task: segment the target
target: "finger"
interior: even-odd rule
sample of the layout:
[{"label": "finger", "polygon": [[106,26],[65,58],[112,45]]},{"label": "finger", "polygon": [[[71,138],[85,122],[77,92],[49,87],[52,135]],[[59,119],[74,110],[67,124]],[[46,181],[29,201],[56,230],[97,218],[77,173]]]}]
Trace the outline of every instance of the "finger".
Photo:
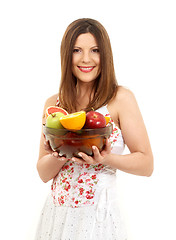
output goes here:
[{"label": "finger", "polygon": [[59,156],[58,152],[52,152],[52,156],[56,157],[60,157]]},{"label": "finger", "polygon": [[49,145],[49,140],[44,140],[44,144],[45,146]]},{"label": "finger", "polygon": [[85,160],[88,164],[92,164],[93,160],[91,156],[89,156],[86,154],[82,152],[79,152],[78,154],[84,161],[85,164]]},{"label": "finger", "polygon": [[104,150],[105,151],[108,153],[112,152],[111,151],[111,144],[108,138],[106,138],[106,144]]},{"label": "finger", "polygon": [[95,146],[92,146],[93,154],[94,159],[99,160],[100,156],[101,157],[99,149]]},{"label": "finger", "polygon": [[44,145],[45,149],[51,149],[49,142],[50,141],[44,141]]},{"label": "finger", "polygon": [[111,152],[111,144],[109,140],[107,138],[106,140],[106,144],[104,149],[101,153],[101,157],[102,155],[103,157],[107,154],[110,154]]},{"label": "finger", "polygon": [[44,147],[47,152],[52,153],[53,152],[50,146],[49,141],[45,140],[44,143]]},{"label": "finger", "polygon": [[90,156],[89,156],[86,154],[82,152],[79,152],[78,154],[83,160],[88,161],[90,160]]},{"label": "finger", "polygon": [[56,157],[59,161],[63,161],[68,160],[64,157],[60,157],[58,152],[54,152],[53,151],[52,156]]},{"label": "finger", "polygon": [[72,157],[71,160],[78,163],[83,164],[85,163],[85,161],[75,157]]}]

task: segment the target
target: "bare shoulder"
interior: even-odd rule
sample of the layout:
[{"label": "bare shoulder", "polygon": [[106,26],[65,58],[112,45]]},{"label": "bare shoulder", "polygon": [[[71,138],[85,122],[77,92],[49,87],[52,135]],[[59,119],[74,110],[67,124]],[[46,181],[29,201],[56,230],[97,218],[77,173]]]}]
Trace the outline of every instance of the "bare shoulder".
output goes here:
[{"label": "bare shoulder", "polygon": [[129,103],[135,102],[135,98],[133,93],[127,88],[122,86],[118,86],[118,88],[115,97],[109,102],[108,106],[108,110],[111,116],[111,117],[115,123],[120,129],[121,127],[121,119],[120,119],[123,112],[126,111],[127,107],[128,104],[129,106]]},{"label": "bare shoulder", "polygon": [[135,97],[132,91],[129,89],[125,87],[121,86],[119,86],[117,92],[115,99],[116,103],[119,105],[125,103],[123,102],[136,101],[135,98]]},{"label": "bare shoulder", "polygon": [[[129,115],[135,114],[139,113],[140,112],[138,104],[136,100],[136,98],[133,92],[129,89],[125,87],[120,86],[118,89],[115,99],[115,101],[117,106],[119,118],[123,116]],[[129,117],[131,116],[127,116]]]},{"label": "bare shoulder", "polygon": [[58,94],[55,94],[51,96],[46,99],[45,104],[43,110],[43,119],[42,120],[44,124],[45,119],[45,115],[46,109],[50,106],[55,106],[57,101]]},{"label": "bare shoulder", "polygon": [[112,106],[114,112],[115,110],[118,116],[118,119],[121,111],[126,111],[124,110],[128,107],[126,106],[131,107],[133,106],[131,105],[135,105],[137,104],[136,99],[132,91],[129,89],[125,87],[121,86],[118,87],[115,97],[112,100],[109,105]]},{"label": "bare shoulder", "polygon": [[56,105],[58,94],[55,94],[46,99],[45,103],[45,107],[43,108],[47,108],[47,107]]}]

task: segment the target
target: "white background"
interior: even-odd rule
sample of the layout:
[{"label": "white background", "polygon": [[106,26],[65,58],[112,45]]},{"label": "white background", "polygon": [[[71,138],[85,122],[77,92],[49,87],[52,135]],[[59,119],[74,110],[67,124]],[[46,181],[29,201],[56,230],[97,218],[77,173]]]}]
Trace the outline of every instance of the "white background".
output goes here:
[{"label": "white background", "polygon": [[0,69],[0,79],[1,83],[0,92],[1,115],[0,120],[1,151],[0,172],[1,195],[0,200],[1,236],[3,240],[15,239],[22,240],[32,240],[34,235],[37,222],[47,194],[50,189],[51,182],[44,184],[39,178],[36,168],[40,140],[42,111],[45,100],[51,95],[58,92],[60,76],[60,43],[66,27],[74,20],[81,17],[90,17],[96,19],[102,23],[108,31],[112,45],[116,74],[119,84],[127,87],[132,90],[136,97],[146,125],[154,154],[155,168],[152,178],[141,177],[119,172],[118,190],[122,197],[121,203],[129,233],[129,240],[155,240],[176,239],[175,227],[176,205],[175,185],[176,181],[175,169],[176,165],[175,149],[176,123],[174,102],[176,102],[175,90],[176,70],[176,37],[175,28],[176,18],[174,0],[150,0],[90,1],[22,0],[7,0],[0,3]]}]

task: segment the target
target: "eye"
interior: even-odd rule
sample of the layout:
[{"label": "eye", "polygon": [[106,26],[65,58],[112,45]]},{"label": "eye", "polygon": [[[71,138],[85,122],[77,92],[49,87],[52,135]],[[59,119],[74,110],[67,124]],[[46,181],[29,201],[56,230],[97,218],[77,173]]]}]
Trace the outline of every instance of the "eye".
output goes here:
[{"label": "eye", "polygon": [[77,53],[80,52],[80,49],[76,48],[74,50],[73,48],[73,53]]},{"label": "eye", "polygon": [[99,53],[99,49],[97,48],[96,48],[92,50],[94,53]]}]

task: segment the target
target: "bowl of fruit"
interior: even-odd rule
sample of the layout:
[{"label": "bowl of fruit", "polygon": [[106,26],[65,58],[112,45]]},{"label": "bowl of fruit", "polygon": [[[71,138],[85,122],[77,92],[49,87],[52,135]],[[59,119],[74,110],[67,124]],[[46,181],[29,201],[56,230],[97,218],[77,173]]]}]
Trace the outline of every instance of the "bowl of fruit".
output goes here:
[{"label": "bowl of fruit", "polygon": [[92,146],[96,146],[101,152],[105,146],[106,138],[109,138],[112,132],[113,128],[112,123],[110,123],[109,118],[98,112],[94,111],[90,111],[88,112],[82,111],[69,114],[62,108],[58,107],[54,107],[50,106],[46,111],[46,122],[43,126],[43,132],[47,141],[48,140],[53,151],[57,151],[60,156],[65,156],[66,158],[70,158],[74,156],[79,157],[78,153],[83,152],[90,156],[94,155],[92,151]]}]

